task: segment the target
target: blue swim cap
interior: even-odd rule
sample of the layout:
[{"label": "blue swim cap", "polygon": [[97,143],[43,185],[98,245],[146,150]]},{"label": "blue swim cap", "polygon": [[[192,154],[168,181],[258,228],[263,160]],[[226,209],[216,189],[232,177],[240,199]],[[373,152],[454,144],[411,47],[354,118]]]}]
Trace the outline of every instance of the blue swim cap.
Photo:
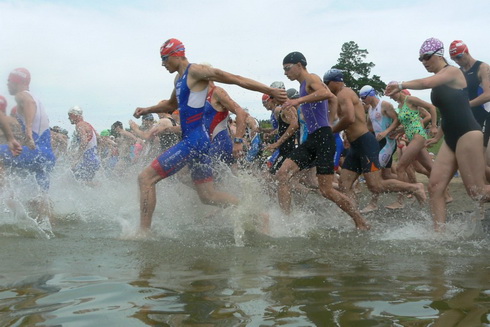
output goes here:
[{"label": "blue swim cap", "polygon": [[332,68],[325,73],[323,77],[323,82],[326,83],[331,82],[329,81],[338,82],[343,82],[343,71],[339,69],[335,68]]},{"label": "blue swim cap", "polygon": [[360,89],[359,94],[360,98],[365,98],[368,96],[377,96],[376,91],[373,87],[369,85],[365,85]]}]

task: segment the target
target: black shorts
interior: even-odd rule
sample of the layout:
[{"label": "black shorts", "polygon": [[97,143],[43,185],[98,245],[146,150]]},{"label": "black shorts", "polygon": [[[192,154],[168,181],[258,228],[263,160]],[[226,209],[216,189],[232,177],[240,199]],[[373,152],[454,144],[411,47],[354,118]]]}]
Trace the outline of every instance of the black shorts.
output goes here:
[{"label": "black shorts", "polygon": [[336,147],[334,136],[330,127],[321,127],[308,136],[307,140],[292,152],[289,158],[297,164],[301,170],[315,166],[316,166],[318,175],[330,175],[334,174],[334,158]]},{"label": "black shorts", "polygon": [[350,170],[359,174],[377,171],[380,169],[379,158],[379,152],[380,150],[378,142],[372,133],[368,132],[358,138],[354,141],[350,142],[350,148],[348,153],[342,166],[342,169]]}]

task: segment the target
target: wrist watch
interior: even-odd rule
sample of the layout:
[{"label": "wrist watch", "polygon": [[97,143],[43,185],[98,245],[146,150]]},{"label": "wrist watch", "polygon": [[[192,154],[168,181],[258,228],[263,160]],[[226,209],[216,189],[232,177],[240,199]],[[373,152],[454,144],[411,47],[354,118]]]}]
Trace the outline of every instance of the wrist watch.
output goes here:
[{"label": "wrist watch", "polygon": [[243,138],[239,138],[235,137],[233,141],[235,143],[243,143],[244,142]]}]

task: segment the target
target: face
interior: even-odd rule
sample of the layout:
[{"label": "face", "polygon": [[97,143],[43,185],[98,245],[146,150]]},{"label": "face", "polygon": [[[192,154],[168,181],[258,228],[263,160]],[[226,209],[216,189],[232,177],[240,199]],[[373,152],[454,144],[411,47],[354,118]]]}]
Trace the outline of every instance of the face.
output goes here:
[{"label": "face", "polygon": [[175,56],[164,56],[166,57],[162,57],[162,66],[166,68],[170,73],[177,71],[178,65],[177,66],[177,61]]},{"label": "face", "polygon": [[429,54],[425,54],[419,57],[419,61],[422,62],[422,63],[428,72],[434,72],[435,70],[436,64],[437,64],[440,57],[434,54],[440,50],[441,49],[439,49]]},{"label": "face", "polygon": [[283,65],[284,73],[288,78],[290,81],[296,80],[299,74],[299,63],[295,63],[297,64],[285,64]]},{"label": "face", "polygon": [[18,84],[16,83],[14,83],[10,81],[8,81],[7,84],[8,90],[10,95],[15,95],[18,91],[19,87],[18,89]]},{"label": "face", "polygon": [[76,120],[76,116],[74,114],[70,113],[68,114],[68,118],[71,124],[75,124]]},{"label": "face", "polygon": [[467,57],[464,52],[452,57],[451,56],[451,61],[452,60],[458,64],[459,66],[463,66],[465,65],[467,61]]}]

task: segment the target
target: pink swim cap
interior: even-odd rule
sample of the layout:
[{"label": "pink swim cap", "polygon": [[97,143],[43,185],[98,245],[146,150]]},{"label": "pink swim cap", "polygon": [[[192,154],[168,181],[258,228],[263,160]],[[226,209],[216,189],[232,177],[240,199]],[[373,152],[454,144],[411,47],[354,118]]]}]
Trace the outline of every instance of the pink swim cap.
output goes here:
[{"label": "pink swim cap", "polygon": [[426,40],[425,40],[420,49],[419,54],[419,55],[430,54],[434,54],[439,56],[443,56],[444,54],[444,44],[438,39],[434,38],[430,38]]},{"label": "pink swim cap", "polygon": [[30,72],[27,69],[23,68],[15,68],[10,74],[8,78],[8,81],[12,83],[29,85],[31,80]]},{"label": "pink swim cap", "polygon": [[1,112],[6,113],[7,102],[5,98],[2,96],[0,96],[0,111],[3,111]]}]

